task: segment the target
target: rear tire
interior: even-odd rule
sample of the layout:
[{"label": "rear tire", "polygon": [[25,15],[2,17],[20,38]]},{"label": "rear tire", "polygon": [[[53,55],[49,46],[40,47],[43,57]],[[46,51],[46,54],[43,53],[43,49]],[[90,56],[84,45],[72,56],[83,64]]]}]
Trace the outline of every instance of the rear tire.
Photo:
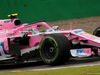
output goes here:
[{"label": "rear tire", "polygon": [[69,41],[66,36],[65,36],[61,34],[49,34],[51,35],[47,35],[41,40],[39,52],[40,52],[40,55],[43,61],[48,64],[51,65],[57,65],[65,63],[65,61],[69,59],[70,57],[70,53],[71,45]]},{"label": "rear tire", "polygon": [[93,35],[100,37],[100,27],[98,27],[94,30]]}]

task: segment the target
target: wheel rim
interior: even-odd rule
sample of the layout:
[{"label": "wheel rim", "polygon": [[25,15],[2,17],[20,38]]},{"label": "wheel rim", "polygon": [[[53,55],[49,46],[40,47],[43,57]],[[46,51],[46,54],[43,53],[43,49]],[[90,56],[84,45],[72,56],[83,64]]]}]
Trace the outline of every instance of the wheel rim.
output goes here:
[{"label": "wheel rim", "polygon": [[[55,55],[55,51],[56,51],[54,46],[52,44],[48,43],[47,44],[44,49],[44,52],[48,59],[49,57],[50,59],[54,57]],[[46,48],[46,46],[47,46],[47,47]]]},{"label": "wheel rim", "polygon": [[56,46],[53,40],[49,38],[47,38],[44,42],[46,43],[43,44],[42,51],[43,55],[42,56],[46,59],[51,61],[54,57],[55,59],[56,53]]}]

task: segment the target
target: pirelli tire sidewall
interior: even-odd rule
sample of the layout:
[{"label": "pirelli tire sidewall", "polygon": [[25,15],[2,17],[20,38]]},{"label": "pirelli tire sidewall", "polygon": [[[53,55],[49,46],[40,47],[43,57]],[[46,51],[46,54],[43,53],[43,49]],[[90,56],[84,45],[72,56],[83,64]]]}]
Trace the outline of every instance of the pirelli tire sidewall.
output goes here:
[{"label": "pirelli tire sidewall", "polygon": [[[39,49],[40,55],[40,56],[45,63],[52,65],[56,65],[65,63],[70,57],[70,53],[71,45],[69,41],[66,36],[65,36],[62,34],[48,34],[50,35],[46,35],[41,41]],[[54,44],[53,50],[54,48],[54,54],[51,54],[54,56],[50,56],[50,58],[47,57],[46,52],[46,50],[49,54],[48,50],[53,47],[48,48],[50,47],[47,46],[53,46]],[[50,45],[49,43],[50,41]]]},{"label": "pirelli tire sidewall", "polygon": [[100,37],[100,27],[98,27],[94,30],[93,35]]}]

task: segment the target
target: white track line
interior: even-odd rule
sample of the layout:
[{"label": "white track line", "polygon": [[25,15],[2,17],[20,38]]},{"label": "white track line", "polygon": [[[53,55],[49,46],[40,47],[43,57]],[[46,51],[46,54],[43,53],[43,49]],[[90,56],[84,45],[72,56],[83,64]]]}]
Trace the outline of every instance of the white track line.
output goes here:
[{"label": "white track line", "polygon": [[49,68],[40,69],[28,70],[29,71],[40,71],[45,70],[49,70],[62,69],[67,68],[80,67],[91,66],[100,65],[100,63],[96,64],[90,64],[84,65],[80,65],[74,66],[76,65],[70,66],[66,67],[68,66],[63,67],[59,67]]}]

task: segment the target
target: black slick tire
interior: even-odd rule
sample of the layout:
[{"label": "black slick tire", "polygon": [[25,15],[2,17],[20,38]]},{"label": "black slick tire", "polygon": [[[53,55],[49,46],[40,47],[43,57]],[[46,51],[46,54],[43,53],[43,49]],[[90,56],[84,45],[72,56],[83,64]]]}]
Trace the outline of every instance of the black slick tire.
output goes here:
[{"label": "black slick tire", "polygon": [[98,27],[94,30],[93,35],[100,37],[100,27]]},{"label": "black slick tire", "polygon": [[70,53],[71,45],[69,41],[66,36],[65,36],[62,34],[48,34],[50,35],[46,35],[41,41],[39,50],[40,54],[40,56],[45,63],[51,65],[59,65],[65,63],[70,57]]}]

